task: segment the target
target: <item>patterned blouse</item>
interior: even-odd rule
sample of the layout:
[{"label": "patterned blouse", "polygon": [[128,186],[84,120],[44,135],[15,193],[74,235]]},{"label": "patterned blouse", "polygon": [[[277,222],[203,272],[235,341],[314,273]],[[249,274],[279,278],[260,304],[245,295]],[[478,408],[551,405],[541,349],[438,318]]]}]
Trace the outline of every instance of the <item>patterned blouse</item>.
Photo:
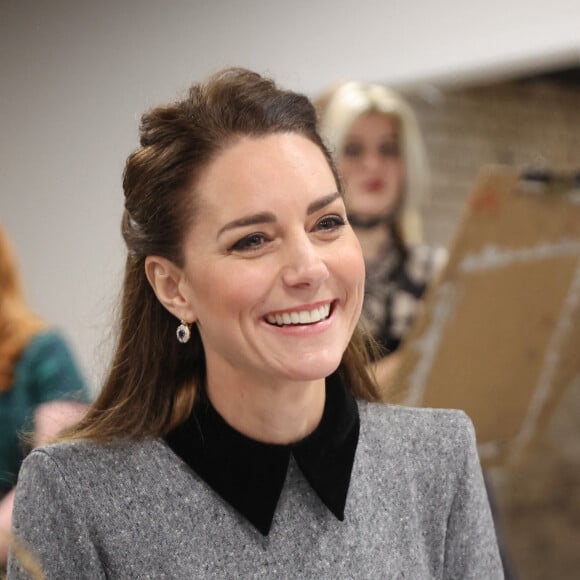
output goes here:
[{"label": "patterned blouse", "polygon": [[387,242],[375,259],[366,262],[366,274],[365,297],[363,307],[363,318],[371,334],[388,355],[395,351],[409,331],[416,314],[421,299],[426,290],[428,284],[441,269],[447,258],[447,253],[444,248],[421,245],[408,247],[406,257],[391,242]]}]

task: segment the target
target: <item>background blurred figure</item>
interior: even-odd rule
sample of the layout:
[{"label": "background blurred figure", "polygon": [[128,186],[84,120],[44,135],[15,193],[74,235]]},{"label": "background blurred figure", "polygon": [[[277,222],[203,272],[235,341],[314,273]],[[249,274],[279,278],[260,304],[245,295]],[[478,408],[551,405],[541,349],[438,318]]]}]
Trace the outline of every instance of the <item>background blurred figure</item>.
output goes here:
[{"label": "background blurred figure", "polygon": [[25,453],[25,447],[19,440],[20,433],[32,432],[32,445],[38,445],[52,438],[64,427],[79,419],[83,413],[88,396],[83,380],[70,352],[62,337],[32,312],[26,303],[13,254],[5,232],[0,226],[0,569],[6,563],[8,536],[10,529],[15,485],[19,468]]},{"label": "background blurred figure", "polygon": [[[397,350],[410,329],[425,291],[447,260],[447,250],[422,243],[420,208],[428,193],[428,165],[424,145],[414,113],[401,96],[384,86],[350,81],[342,84],[323,95],[317,103],[322,133],[333,152],[346,189],[346,199],[349,219],[361,243],[366,267],[366,279],[363,315],[370,332],[381,347],[375,366],[378,382],[386,398],[401,355]],[[513,578],[493,491],[486,479],[488,494],[490,498],[506,578]]]},{"label": "background blurred figure", "polygon": [[328,92],[317,101],[322,132],[335,156],[339,172],[344,180],[349,219],[361,243],[365,260],[367,274],[363,315],[371,333],[382,348],[376,368],[378,381],[384,389],[397,364],[397,356],[393,356],[410,328],[420,300],[428,284],[446,260],[446,250],[421,244],[422,236],[420,206],[427,193],[428,165],[418,125],[412,110],[398,94],[380,85],[367,85],[356,82],[347,82]]}]

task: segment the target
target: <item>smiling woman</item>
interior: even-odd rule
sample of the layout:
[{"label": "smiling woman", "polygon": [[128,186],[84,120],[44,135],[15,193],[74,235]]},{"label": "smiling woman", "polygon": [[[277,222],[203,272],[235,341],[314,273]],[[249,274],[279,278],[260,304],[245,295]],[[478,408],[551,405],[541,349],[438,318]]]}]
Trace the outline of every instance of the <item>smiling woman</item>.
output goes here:
[{"label": "smiling woman", "polygon": [[[379,404],[376,386],[367,372],[366,340],[357,327],[364,295],[364,263],[360,246],[347,218],[342,191],[332,160],[317,131],[315,111],[306,97],[278,88],[272,81],[249,71],[230,68],[191,88],[184,100],[152,110],[141,118],[141,145],[128,159],[124,176],[125,205],[122,226],[128,251],[118,344],[107,381],[88,414],[61,442],[35,450],[24,463],[18,485],[14,531],[37,555],[48,578],[235,577],[501,577],[499,558],[470,422],[461,412],[405,409]],[[10,577],[24,577],[16,559],[11,559]]]},{"label": "smiling woman", "polygon": [[[144,267],[158,299],[177,319],[194,322],[203,344],[207,374],[205,392],[228,424],[257,439],[269,443],[291,443],[308,435],[321,419],[324,402],[324,379],[338,368],[360,316],[363,295],[364,267],[360,248],[352,229],[346,225],[346,209],[329,165],[319,146],[300,134],[286,133],[244,138],[228,145],[198,177],[195,223],[185,235],[182,267],[161,256],[147,256]],[[320,318],[320,309],[327,314]]]}]

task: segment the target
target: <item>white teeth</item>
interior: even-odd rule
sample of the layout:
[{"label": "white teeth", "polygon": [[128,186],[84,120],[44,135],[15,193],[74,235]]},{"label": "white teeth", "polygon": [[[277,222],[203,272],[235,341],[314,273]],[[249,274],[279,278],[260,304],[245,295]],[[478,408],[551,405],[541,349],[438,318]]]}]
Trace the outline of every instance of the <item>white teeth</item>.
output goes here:
[{"label": "white teeth", "polygon": [[328,318],[330,311],[330,304],[326,304],[324,305],[309,311],[304,310],[300,311],[286,312],[282,314],[267,315],[266,320],[271,324],[281,326],[286,325],[307,324],[311,324],[319,321]]}]

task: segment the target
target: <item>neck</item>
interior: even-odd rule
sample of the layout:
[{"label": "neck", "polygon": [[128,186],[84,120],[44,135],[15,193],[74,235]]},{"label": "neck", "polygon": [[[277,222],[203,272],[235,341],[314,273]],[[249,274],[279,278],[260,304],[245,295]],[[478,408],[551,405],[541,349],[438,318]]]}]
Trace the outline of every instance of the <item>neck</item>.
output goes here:
[{"label": "neck", "polygon": [[319,424],[324,409],[325,397],[325,378],[307,382],[288,382],[280,384],[262,380],[244,384],[238,377],[213,376],[208,368],[207,394],[214,408],[229,425],[246,436],[265,443],[286,444],[298,441],[310,434]]},{"label": "neck", "polygon": [[355,233],[359,241],[365,261],[373,261],[378,255],[385,243],[391,240],[392,237],[389,228],[382,223],[373,228],[363,228],[353,227]]}]

